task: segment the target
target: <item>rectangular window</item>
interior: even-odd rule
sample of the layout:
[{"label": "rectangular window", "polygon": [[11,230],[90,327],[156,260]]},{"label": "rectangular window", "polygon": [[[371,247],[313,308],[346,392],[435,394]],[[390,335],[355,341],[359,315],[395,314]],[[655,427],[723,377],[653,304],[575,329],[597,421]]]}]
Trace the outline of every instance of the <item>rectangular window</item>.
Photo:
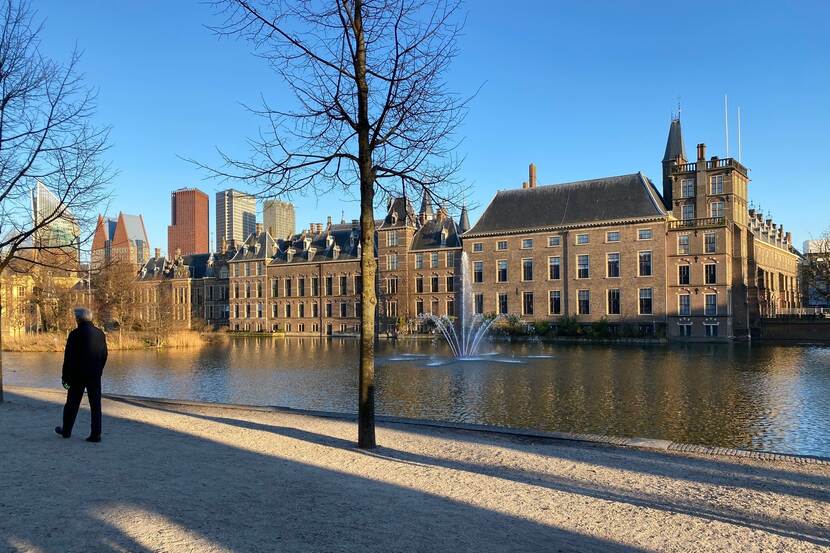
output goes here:
[{"label": "rectangular window", "polygon": [[319,317],[319,306],[317,302],[316,301],[310,305],[312,305],[312,317],[316,318]]},{"label": "rectangular window", "polygon": [[416,314],[419,315],[423,315],[424,311],[424,304],[423,299],[420,299],[420,298],[416,300]]},{"label": "rectangular window", "polygon": [[690,265],[678,265],[678,285],[690,285]]},{"label": "rectangular window", "polygon": [[559,290],[549,291],[549,314],[556,315],[561,314],[561,293]]},{"label": "rectangular window", "polygon": [[398,287],[399,281],[397,277],[394,277],[387,280],[387,293],[391,295],[392,294],[398,294]]},{"label": "rectangular window", "polygon": [[315,276],[311,278],[311,295],[314,296],[318,296],[319,294],[319,278]]},{"label": "rectangular window", "polygon": [[620,289],[609,289],[607,295],[607,313],[610,315],[620,315]]},{"label": "rectangular window", "polygon": [[589,267],[589,255],[577,255],[577,278],[581,279],[585,279],[589,278],[590,274]]},{"label": "rectangular window", "polygon": [[504,293],[499,293],[497,298],[498,308],[498,313],[504,315],[508,314],[508,294]]},{"label": "rectangular window", "polygon": [[522,281],[533,281],[533,258],[522,258]]},{"label": "rectangular window", "polygon": [[479,283],[483,282],[483,261],[477,261],[473,263],[474,276],[474,282]]},{"label": "rectangular window", "polygon": [[434,274],[431,278],[431,292],[435,293],[440,291],[439,290],[439,276]]},{"label": "rectangular window", "polygon": [[447,275],[445,281],[446,279],[446,291],[449,292],[454,292],[454,276],[452,275]]},{"label": "rectangular window", "polygon": [[499,260],[497,263],[497,282],[507,282],[508,278],[508,262],[505,260]]},{"label": "rectangular window", "polygon": [[721,201],[714,201],[710,203],[710,217],[716,218],[720,218],[724,216],[724,203]]},{"label": "rectangular window", "polygon": [[709,294],[705,294],[705,299],[704,316],[717,316],[717,294],[711,293]]},{"label": "rectangular window", "polygon": [[522,313],[524,315],[533,315],[534,303],[534,296],[533,292],[523,292]]},{"label": "rectangular window", "polygon": [[484,310],[484,298],[483,294],[475,294],[474,299],[474,310],[475,314],[483,314]]},{"label": "rectangular window", "polygon": [[704,253],[716,253],[716,234],[713,232],[706,232],[704,235]]},{"label": "rectangular window", "polygon": [[639,253],[639,276],[652,276],[652,255],[651,251],[643,251]]},{"label": "rectangular window", "polygon": [[723,194],[723,175],[713,175],[710,181],[711,185],[710,194]]},{"label": "rectangular window", "polygon": [[398,246],[398,235],[396,231],[390,231],[392,232],[387,232],[387,246],[394,247],[394,246]]},{"label": "rectangular window", "polygon": [[695,208],[694,204],[690,203],[682,204],[681,211],[681,218],[684,220],[691,220],[695,218]]},{"label": "rectangular window", "polygon": [[292,281],[289,277],[284,280],[284,286],[285,296],[287,297],[291,297],[293,292],[292,287]]},{"label": "rectangular window", "polygon": [[581,245],[588,244],[589,242],[589,235],[586,233],[581,233],[576,235],[576,244]]},{"label": "rectangular window", "polygon": [[285,317],[287,318],[291,318],[292,314],[291,306],[290,304],[286,304],[285,307]]},{"label": "rectangular window", "polygon": [[548,237],[548,247],[556,247],[560,246],[561,242],[561,237],[559,236],[550,236],[552,237]]},{"label": "rectangular window", "polygon": [[482,252],[483,252],[483,243],[474,243],[473,246],[473,252],[477,253]]},{"label": "rectangular window", "polygon": [[716,284],[717,278],[716,264],[710,263],[704,265],[705,284]]},{"label": "rectangular window", "polygon": [[677,253],[681,255],[686,255],[690,253],[690,239],[689,235],[679,235],[678,240]]},{"label": "rectangular window", "polygon": [[340,317],[345,319],[348,315],[348,304],[344,302],[340,304]]},{"label": "rectangular window", "polygon": [[423,293],[424,291],[424,283],[423,276],[419,275],[417,276],[416,277],[416,293]]},{"label": "rectangular window", "polygon": [[331,275],[325,277],[325,295],[333,295],[333,276],[329,276]]},{"label": "rectangular window", "polygon": [[690,337],[692,334],[692,325],[690,324],[683,324],[679,325],[679,335],[682,337]]},{"label": "rectangular window", "polygon": [[616,278],[620,277],[620,253],[608,253],[607,256],[607,277],[612,278]]},{"label": "rectangular window", "polygon": [[422,269],[423,267],[423,254],[419,253],[415,255],[415,269]]},{"label": "rectangular window", "polygon": [[705,331],[705,335],[708,337],[717,337],[718,335],[718,325],[716,324],[704,324]]},{"label": "rectangular window", "polygon": [[507,250],[507,245],[508,245],[507,241],[503,241],[505,240],[501,241],[498,241],[497,244],[497,250]]},{"label": "rectangular window", "polygon": [[548,257],[549,265],[549,280],[557,280],[561,278],[561,265],[559,256]]},{"label": "rectangular window", "polygon": [[533,239],[523,239],[521,244],[521,248],[524,249],[532,249],[533,247]]},{"label": "rectangular window", "polygon": [[300,318],[304,318],[305,316],[305,304],[301,303],[300,303],[298,307],[298,315]]},{"label": "rectangular window", "polygon": [[590,314],[590,290],[578,290],[578,314],[585,315]]},{"label": "rectangular window", "polygon": [[348,281],[347,276],[343,275],[342,274],[339,278],[339,291],[340,295],[347,295],[348,291],[347,287],[347,283]]},{"label": "rectangular window", "polygon": [[610,231],[606,233],[606,242],[619,242],[620,238],[620,232],[618,231]]},{"label": "rectangular window", "polygon": [[651,315],[653,306],[653,288],[644,288],[639,290],[639,313],[642,315]]},{"label": "rectangular window", "polygon": [[679,294],[678,312],[679,316],[691,316],[691,305],[690,300],[691,296],[688,294]]},{"label": "rectangular window", "polygon": [[690,198],[694,197],[695,193],[695,183],[694,179],[683,179],[681,182],[681,198]]},{"label": "rectangular window", "polygon": [[306,290],[306,281],[305,277],[302,277],[298,278],[298,295],[301,297],[305,296]]},{"label": "rectangular window", "polygon": [[439,265],[439,256],[437,252],[433,252],[431,255],[431,259],[430,264],[431,268],[437,268]]},{"label": "rectangular window", "polygon": [[638,229],[638,240],[651,240],[653,235],[652,230],[653,229]]},{"label": "rectangular window", "polygon": [[331,319],[332,315],[332,304],[331,302],[327,302],[325,306],[325,316]]},{"label": "rectangular window", "polygon": [[450,268],[454,267],[455,263],[455,253],[454,251],[450,251],[446,253],[446,265],[449,269]]},{"label": "rectangular window", "polygon": [[397,254],[390,254],[388,255],[387,256],[387,270],[397,270],[398,268],[398,258]]},{"label": "rectangular window", "polygon": [[454,300],[455,299],[451,298],[447,300],[446,305],[446,313],[448,317],[453,317],[455,316],[454,305]]}]

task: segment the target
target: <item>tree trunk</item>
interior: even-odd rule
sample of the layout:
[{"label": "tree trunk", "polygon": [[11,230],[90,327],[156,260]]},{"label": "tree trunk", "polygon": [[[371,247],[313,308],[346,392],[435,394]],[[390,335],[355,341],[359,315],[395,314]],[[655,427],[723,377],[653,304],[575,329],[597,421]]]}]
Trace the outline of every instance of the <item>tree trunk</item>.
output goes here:
[{"label": "tree trunk", "polygon": [[2,360],[3,358],[2,335],[3,335],[2,328],[3,307],[2,303],[2,290],[0,290],[0,403],[3,403],[4,399],[3,388],[3,364]]},{"label": "tree trunk", "polygon": [[376,447],[375,430],[374,395],[375,308],[377,303],[375,278],[377,269],[374,244],[374,190],[375,178],[371,147],[369,138],[370,130],[368,105],[369,91],[366,76],[366,47],[362,22],[362,1],[355,0],[354,5],[353,30],[355,35],[356,49],[354,57],[354,67],[358,101],[357,133],[358,137],[361,209],[360,219],[361,231],[361,279],[362,283],[361,302],[360,359],[358,421],[358,448],[369,449]]}]

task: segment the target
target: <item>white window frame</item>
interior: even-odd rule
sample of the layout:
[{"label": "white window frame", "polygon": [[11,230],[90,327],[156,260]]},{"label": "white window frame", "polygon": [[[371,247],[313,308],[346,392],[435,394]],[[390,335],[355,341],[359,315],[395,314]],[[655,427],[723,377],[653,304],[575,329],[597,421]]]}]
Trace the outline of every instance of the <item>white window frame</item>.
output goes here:
[{"label": "white window frame", "polygon": [[[712,175],[710,178],[710,195],[719,195],[723,194],[724,178],[724,174],[719,174],[717,175]],[[717,191],[714,187],[717,182],[720,188]]]},{"label": "white window frame", "polygon": [[548,237],[548,241],[547,243],[548,247],[560,247],[561,245],[561,236],[550,236]]},{"label": "white window frame", "polygon": [[[648,241],[653,240],[653,229],[651,228],[638,228],[637,231],[637,241]],[[648,238],[643,238],[641,237],[641,233],[643,232],[646,231],[649,233]]]},{"label": "white window frame", "polygon": [[[579,233],[575,235],[575,245],[586,245],[590,243],[590,237],[588,233]],[[584,242],[580,241],[584,236]]]}]

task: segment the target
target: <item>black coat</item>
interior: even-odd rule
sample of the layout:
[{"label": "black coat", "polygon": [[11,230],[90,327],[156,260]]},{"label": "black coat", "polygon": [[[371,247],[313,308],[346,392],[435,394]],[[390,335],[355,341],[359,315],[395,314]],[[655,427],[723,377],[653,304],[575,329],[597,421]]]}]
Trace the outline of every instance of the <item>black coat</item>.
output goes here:
[{"label": "black coat", "polygon": [[107,360],[108,353],[105,334],[90,322],[81,322],[77,328],[70,332],[66,343],[65,354],[62,372],[62,380],[71,385],[82,384],[100,379]]}]

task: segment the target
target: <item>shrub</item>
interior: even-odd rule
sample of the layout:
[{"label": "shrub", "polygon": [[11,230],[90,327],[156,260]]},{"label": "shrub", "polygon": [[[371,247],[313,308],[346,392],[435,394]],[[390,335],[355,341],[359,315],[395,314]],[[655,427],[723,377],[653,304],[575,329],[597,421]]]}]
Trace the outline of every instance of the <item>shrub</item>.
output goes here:
[{"label": "shrub", "polygon": [[581,332],[581,327],[576,318],[571,316],[566,315],[561,318],[558,324],[558,329],[557,334],[561,336],[578,336]]}]

